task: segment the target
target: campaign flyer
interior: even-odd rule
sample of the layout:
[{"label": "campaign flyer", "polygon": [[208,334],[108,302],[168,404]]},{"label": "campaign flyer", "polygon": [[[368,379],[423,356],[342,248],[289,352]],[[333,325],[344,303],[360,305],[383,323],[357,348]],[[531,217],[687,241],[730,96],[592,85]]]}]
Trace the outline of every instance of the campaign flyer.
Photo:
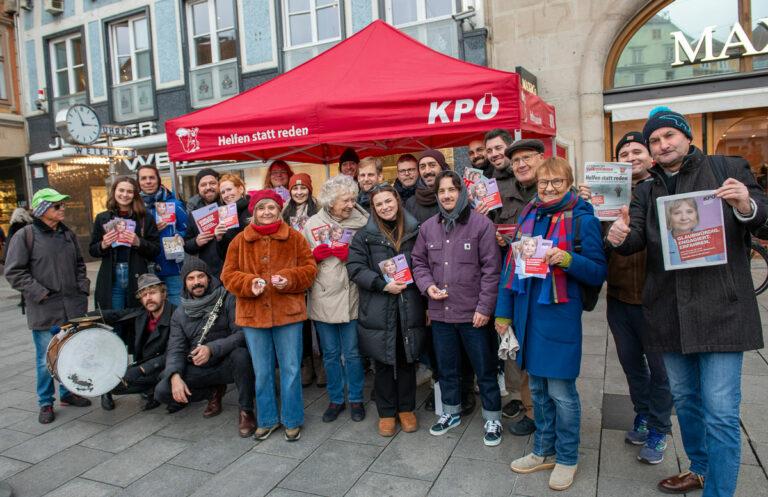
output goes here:
[{"label": "campaign flyer", "polygon": [[656,198],[665,270],[672,270],[726,264],[727,258],[722,200],[715,196],[714,190],[709,190],[661,197]]},{"label": "campaign flyer", "polygon": [[311,229],[312,238],[316,246],[322,244],[326,244],[330,246],[331,242],[331,228],[329,224],[324,224]]},{"label": "campaign flyer", "polygon": [[399,254],[394,257],[383,261],[379,263],[382,274],[386,282],[389,283],[394,281],[400,283],[409,284],[414,282],[411,271],[403,254]]},{"label": "campaign flyer", "polygon": [[515,255],[515,273],[522,279],[532,277],[545,278],[549,271],[549,266],[544,260],[544,256],[547,250],[553,246],[553,241],[544,239],[540,236],[523,236],[519,241],[515,242],[511,245],[511,249]]},{"label": "campaign flyer", "polygon": [[331,247],[349,246],[353,237],[355,233],[355,230],[348,228],[344,228],[339,225],[333,224],[335,225],[331,225]]},{"label": "campaign flyer", "polygon": [[301,232],[303,232],[304,227],[309,219],[309,217],[305,215],[299,216],[289,216],[289,223],[294,230]]},{"label": "campaign flyer", "polygon": [[218,204],[213,203],[192,211],[192,215],[200,233],[203,234],[213,234],[219,222]]},{"label": "campaign flyer", "polygon": [[162,237],[162,246],[166,260],[180,262],[182,262],[184,258],[184,243],[182,237],[178,235],[167,237]]},{"label": "campaign flyer", "polygon": [[237,210],[237,205],[234,203],[223,205],[218,207],[218,224],[223,224],[227,229],[239,227],[239,222]]},{"label": "campaign flyer", "polygon": [[157,223],[175,224],[176,219],[176,207],[175,203],[171,202],[155,202],[155,219]]},{"label": "campaign flyer", "polygon": [[111,247],[126,246],[131,246],[131,239],[126,235],[131,232],[135,232],[136,223],[134,220],[121,218],[113,218],[113,219],[104,224],[103,226],[105,233],[113,231],[117,231],[118,236],[116,241],[112,243]]},{"label": "campaign flyer", "polygon": [[584,176],[585,182],[590,186],[592,193],[591,202],[594,208],[595,216],[602,221],[612,221],[617,219],[622,206],[629,206],[631,198],[632,176],[632,167],[630,163],[612,162],[585,162]]},{"label": "campaign flyer", "polygon": [[291,198],[290,193],[290,192],[287,188],[280,186],[273,188],[274,191],[279,194],[285,203],[289,202]]},{"label": "campaign flyer", "polygon": [[482,170],[474,168],[464,168],[463,177],[464,182],[468,189],[473,185],[483,180],[484,176]]},{"label": "campaign flyer", "polygon": [[502,207],[502,202],[496,179],[482,179],[470,186],[470,193],[475,207],[478,205],[483,204],[490,210],[497,209]]}]

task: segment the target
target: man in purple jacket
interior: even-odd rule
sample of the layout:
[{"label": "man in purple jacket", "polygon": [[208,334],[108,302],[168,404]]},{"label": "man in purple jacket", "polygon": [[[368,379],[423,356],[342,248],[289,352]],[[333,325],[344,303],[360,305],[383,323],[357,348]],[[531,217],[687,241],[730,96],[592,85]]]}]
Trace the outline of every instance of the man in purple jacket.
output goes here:
[{"label": "man in purple jacket", "polygon": [[497,378],[497,360],[494,353],[496,339],[487,324],[494,311],[500,272],[500,256],[493,223],[486,217],[473,211],[469,205],[466,187],[460,176],[452,171],[441,171],[434,182],[440,212],[423,223],[412,254],[413,273],[416,284],[428,298],[428,315],[432,322],[433,339],[438,365],[444,413],[430,429],[431,435],[441,435],[461,423],[461,396],[460,392],[461,348],[465,349],[476,375],[480,391],[485,427],[484,444],[490,446],[500,445],[502,435],[500,394]]}]

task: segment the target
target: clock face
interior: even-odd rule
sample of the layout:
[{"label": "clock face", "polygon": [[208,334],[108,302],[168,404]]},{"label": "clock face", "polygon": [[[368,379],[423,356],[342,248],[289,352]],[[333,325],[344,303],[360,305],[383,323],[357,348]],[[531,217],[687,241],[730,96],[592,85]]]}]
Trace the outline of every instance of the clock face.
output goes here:
[{"label": "clock face", "polygon": [[78,104],[72,106],[67,110],[65,132],[70,136],[64,138],[83,144],[90,144],[96,141],[101,133],[101,127],[98,117],[91,107],[84,105]]}]

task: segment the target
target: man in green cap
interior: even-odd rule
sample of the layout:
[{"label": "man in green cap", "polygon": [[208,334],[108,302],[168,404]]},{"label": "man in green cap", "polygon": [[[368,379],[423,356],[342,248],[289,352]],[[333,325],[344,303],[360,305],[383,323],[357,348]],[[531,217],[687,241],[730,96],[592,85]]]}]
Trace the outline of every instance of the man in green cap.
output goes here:
[{"label": "man in green cap", "polygon": [[[36,350],[37,392],[40,407],[39,422],[43,424],[51,423],[55,418],[53,407],[55,388],[54,382],[46,367],[46,351],[51,338],[60,331],[60,326],[74,318],[86,315],[90,285],[86,272],[86,267],[75,234],[63,224],[65,213],[64,201],[70,198],[48,187],[35,193],[32,200],[33,223],[23,228],[11,240],[6,256],[5,276],[12,287],[22,293],[26,299],[28,325],[31,329]],[[59,389],[61,405],[84,407],[91,405],[91,401],[68,391],[60,384]]]}]

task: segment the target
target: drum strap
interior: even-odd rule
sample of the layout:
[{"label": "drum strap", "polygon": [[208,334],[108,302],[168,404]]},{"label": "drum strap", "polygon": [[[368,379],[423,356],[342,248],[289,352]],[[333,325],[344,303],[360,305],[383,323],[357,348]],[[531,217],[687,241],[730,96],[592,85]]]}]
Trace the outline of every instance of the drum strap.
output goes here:
[{"label": "drum strap", "polygon": [[225,291],[219,298],[216,303],[213,309],[209,314],[206,323],[204,324],[200,338],[198,341],[197,346],[203,345],[204,340],[214,323],[218,317],[220,311],[227,293]]}]

